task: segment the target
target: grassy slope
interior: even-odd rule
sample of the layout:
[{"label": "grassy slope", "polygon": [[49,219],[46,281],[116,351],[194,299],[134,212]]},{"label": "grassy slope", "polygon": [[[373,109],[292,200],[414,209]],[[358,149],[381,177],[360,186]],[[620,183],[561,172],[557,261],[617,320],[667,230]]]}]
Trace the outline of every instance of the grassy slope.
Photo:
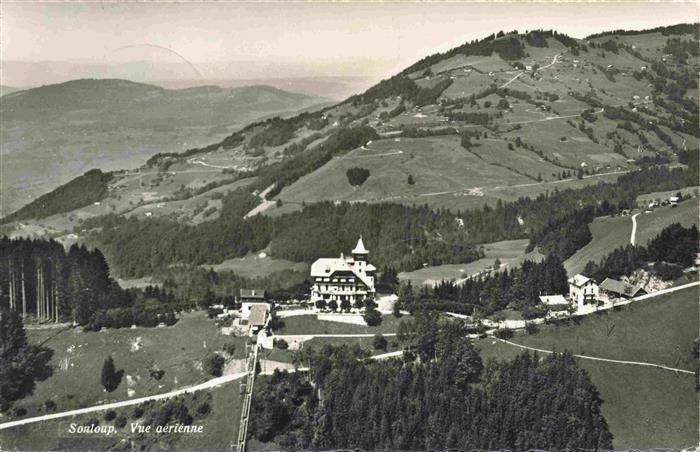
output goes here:
[{"label": "grassy slope", "polygon": [[[215,324],[201,312],[184,315],[177,324],[171,327],[110,330],[100,333],[77,333],[73,330],[29,330],[29,342],[40,343],[55,350],[51,365],[55,367],[53,376],[37,385],[34,394],[15,405],[28,408],[28,416],[45,414],[43,410],[37,411],[37,406],[49,398],[57,404],[56,412],[93,405],[101,401],[128,400],[126,375],[141,378],[132,388],[136,391],[134,397],[165,392],[212,378],[199,370],[197,365],[208,352],[222,349],[223,344],[232,341],[237,343],[235,358],[243,358],[245,353],[244,339],[219,335]],[[168,442],[160,444],[157,448],[168,449],[173,447],[219,449],[227,448],[237,435],[241,398],[237,381],[212,390],[212,414],[194,423],[205,427],[202,435],[164,435]],[[27,450],[40,450],[58,447],[106,449],[129,435],[129,425],[114,438],[98,437],[75,443],[75,436],[66,433],[71,422],[86,422],[93,417],[102,420],[103,412],[39,423],[0,432],[0,444],[5,447]],[[125,369],[125,375],[120,386],[107,397],[99,382],[102,363],[107,354],[111,354],[118,369]],[[158,383],[149,377],[148,370],[154,363],[167,372]],[[130,351],[131,341],[141,336],[143,345],[138,351]],[[133,406],[116,411],[131,420]],[[69,363],[66,370],[61,369],[61,361]],[[74,352],[67,352],[70,346],[76,346]]]},{"label": "grassy slope", "polygon": [[[571,91],[584,92],[593,89],[603,103],[610,105],[625,105],[635,97],[651,94],[646,82],[636,80],[631,74],[646,62],[623,50],[618,53],[607,52],[605,58],[593,49],[575,56],[551,37],[546,48],[527,47],[528,57],[522,60],[526,64],[550,65],[555,54],[562,54],[558,62],[537,74],[527,71],[507,87],[526,92],[552,109],[544,113],[528,102],[509,97],[511,109],[503,112],[503,118],[493,121],[500,126],[500,133],[489,133],[489,139],[476,141],[480,145],[471,150],[477,161],[464,156],[454,137],[444,136],[425,139],[402,139],[399,143],[392,138],[375,141],[368,148],[373,151],[403,150],[404,154],[371,158],[368,150],[357,150],[349,155],[350,159],[336,159],[282,191],[279,198],[290,203],[279,209],[271,209],[266,213],[276,215],[296,209],[301,201],[311,202],[322,199],[379,200],[409,204],[428,204],[432,207],[456,209],[482,206],[484,202],[494,203],[496,199],[515,199],[520,196],[535,196],[549,189],[595,183],[599,180],[614,181],[617,174],[578,182],[520,187],[523,178],[530,182],[539,175],[547,182],[556,182],[558,172],[577,168],[583,162],[588,169],[603,173],[628,170],[634,167],[626,159],[639,157],[637,137],[620,132],[625,138],[622,155],[613,151],[615,143],[605,134],[616,131],[617,122],[597,113],[595,123],[585,123],[594,129],[595,143],[577,128],[582,119],[575,117],[590,106],[570,96]],[[452,78],[452,85],[442,94],[443,98],[462,98],[478,92],[492,84],[501,85],[519,73],[497,57],[468,57],[458,55],[438,62],[432,66],[434,76],[424,77],[421,70],[411,74],[419,85],[435,84],[438,79]],[[370,124],[381,128],[387,124],[396,129],[405,124],[428,127],[455,125],[441,120],[434,106],[423,106],[422,110],[411,109],[383,124],[374,120],[375,111],[369,118]],[[366,166],[373,173],[362,187],[353,190],[345,181],[344,172],[351,165]],[[494,114],[502,112],[492,105],[500,98],[492,94],[478,100],[476,106],[464,105],[462,111]],[[512,143],[517,136],[550,159],[569,168],[563,168],[540,159],[536,153],[523,149],[507,150],[507,139]],[[474,172],[493,172],[497,169],[511,175],[505,185],[493,177],[484,182]],[[659,58],[660,47],[643,36],[637,36],[640,42],[637,46]],[[614,81],[607,79],[597,67],[610,64],[621,70]],[[480,186],[485,196],[464,196],[460,191]],[[652,133],[646,138],[655,148],[663,150],[667,147]],[[542,100],[541,92],[556,93],[560,98],[553,102]],[[412,186],[405,185],[407,174],[412,174],[417,182]],[[684,137],[670,132],[672,139],[680,145]],[[415,159],[407,160],[407,153],[413,153]],[[453,168],[443,168],[446,160]],[[444,154],[451,146],[453,153]]]},{"label": "grassy slope", "polygon": [[[589,259],[598,262],[614,249],[629,244],[632,227],[632,221],[630,216],[619,216],[615,217],[605,217],[597,219],[591,224],[591,231],[593,235],[593,240],[564,262],[568,273],[572,274],[582,271]],[[680,203],[677,208],[665,207],[656,208],[652,213],[641,213],[637,218],[637,229],[636,244],[642,245],[659,233],[661,229],[677,221],[687,227],[693,224],[698,224],[698,210],[697,197]]]},{"label": "grassy slope", "polygon": [[700,192],[700,187],[686,187],[678,190],[674,190],[658,192],[654,192],[646,194],[639,195],[636,200],[640,207],[646,207],[648,203],[654,200],[659,200],[661,201],[666,200],[680,192],[685,196],[697,196]]},{"label": "grassy slope", "polygon": [[272,259],[269,256],[262,258],[255,254],[252,254],[242,258],[224,260],[221,264],[209,265],[206,264],[202,267],[211,268],[218,272],[223,271],[230,271],[247,278],[256,278],[268,276],[276,272],[287,270],[303,272],[308,272],[310,266],[306,263],[300,262],[294,262],[283,259]]},{"label": "grassy slope", "polygon": [[[101,425],[111,425],[112,423],[103,420],[104,413],[93,413],[37,423],[0,431],[0,443],[4,450],[48,450],[52,449],[67,450],[105,450],[118,445],[128,445],[131,437],[130,422],[140,422],[144,419],[134,419],[132,415],[134,407],[128,407],[115,410],[118,416],[124,415],[127,419],[127,425],[122,429],[118,429],[116,435],[106,437],[102,435],[84,435],[70,434],[69,429],[71,423],[83,424],[92,419],[98,419]],[[202,425],[203,433],[182,434],[150,435],[151,439],[161,440],[150,445],[149,450],[191,449],[196,450],[225,450],[237,439],[242,401],[238,380],[212,390],[211,414],[202,419],[195,419],[193,425]]]},{"label": "grassy slope", "polygon": [[526,238],[521,240],[501,241],[482,245],[485,253],[485,257],[476,261],[466,264],[451,264],[427,267],[411,272],[403,272],[398,275],[401,280],[409,280],[413,284],[430,284],[444,280],[454,280],[459,279],[484,271],[486,267],[493,266],[495,259],[499,258],[502,264],[506,264],[511,268],[515,267],[527,258],[534,259],[539,259],[539,253],[525,253],[528,241]]},{"label": "grassy slope", "polygon": [[[341,158],[335,158],[318,170],[300,179],[289,187],[285,188],[279,196],[284,201],[300,202],[327,199],[354,200],[376,200],[399,194],[406,196],[435,192],[467,190],[474,187],[502,185],[531,181],[504,168],[483,163],[479,157],[462,148],[456,136],[419,139],[383,140],[369,146],[366,150],[358,149]],[[347,181],[346,170],[355,166],[370,168],[371,175],[361,187],[354,189]],[[408,185],[406,181],[409,174],[414,176],[415,185]]]},{"label": "grassy slope", "polygon": [[[72,329],[58,333],[54,330],[29,330],[30,343],[42,343],[55,351],[51,363],[54,369],[53,376],[37,384],[33,395],[23,400],[16,405],[28,407],[28,415],[47,399],[52,399],[57,405],[57,410],[62,411],[94,405],[100,401],[118,401],[130,399],[127,393],[127,374],[137,380],[131,387],[135,392],[134,397],[160,393],[204,381],[210,377],[196,367],[207,353],[222,349],[223,344],[230,341],[240,342],[235,349],[239,359],[244,356],[243,339],[219,335],[216,325],[202,313],[185,314],[173,327],[124,329],[79,333]],[[112,355],[117,369],[124,369],[124,377],[119,387],[112,393],[106,395],[100,383],[101,368],[106,355]],[[155,365],[166,373],[159,382],[149,377],[149,368]],[[136,351],[131,351],[131,344],[139,336],[142,340],[142,347]]]},{"label": "grassy slope", "polygon": [[[568,349],[593,356],[616,359],[653,362],[691,370],[687,355],[693,340],[697,335],[698,303],[698,287],[661,297],[640,302],[611,313],[587,317],[578,325],[543,327],[537,335],[517,335],[512,341],[539,348],[564,350]],[[603,412],[615,437],[613,445],[617,448],[687,447],[698,443],[697,393],[693,390],[693,376],[643,367],[578,359],[579,364],[588,371],[594,383],[598,388],[604,401]],[[489,339],[477,341],[483,358],[511,358],[523,350]]]}]

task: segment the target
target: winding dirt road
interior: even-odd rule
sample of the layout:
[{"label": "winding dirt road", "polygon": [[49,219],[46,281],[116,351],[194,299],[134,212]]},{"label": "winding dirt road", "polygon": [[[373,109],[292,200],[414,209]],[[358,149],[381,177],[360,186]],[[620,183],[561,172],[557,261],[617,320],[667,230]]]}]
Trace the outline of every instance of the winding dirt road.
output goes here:
[{"label": "winding dirt road", "polygon": [[[553,59],[552,62],[535,70],[534,72],[538,72],[542,70],[544,70],[550,67],[556,63],[558,58],[563,54],[556,54]],[[504,83],[504,84],[500,86],[500,88],[504,88],[508,86],[508,85],[516,80],[526,72],[527,71],[521,71],[511,79]]]},{"label": "winding dirt road", "polygon": [[632,230],[630,238],[630,243],[631,245],[635,245],[636,234],[637,228],[637,222],[636,218],[640,215],[640,213],[636,213],[631,217],[633,225],[632,226]]},{"label": "winding dirt road", "polygon": [[[676,373],[680,373],[694,375],[694,372],[688,370],[675,368],[653,363],[631,361],[617,360],[597,357],[584,355],[574,354],[573,356],[577,358],[614,363],[632,365],[644,366],[658,368],[663,370],[672,371]],[[496,338],[499,341],[513,346],[532,351],[549,354],[555,353],[553,351],[531,347],[509,341],[504,339]]]}]

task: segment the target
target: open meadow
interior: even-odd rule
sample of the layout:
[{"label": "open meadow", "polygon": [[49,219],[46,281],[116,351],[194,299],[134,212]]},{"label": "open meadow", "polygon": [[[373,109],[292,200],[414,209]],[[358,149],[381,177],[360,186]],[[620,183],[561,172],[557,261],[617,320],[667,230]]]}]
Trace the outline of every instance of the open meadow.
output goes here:
[{"label": "open meadow", "polygon": [[[100,332],[80,332],[76,329],[29,329],[28,336],[29,343],[40,344],[53,350],[52,361],[53,375],[44,381],[38,383],[32,395],[15,405],[26,409],[26,417],[43,414],[43,406],[47,400],[53,401],[57,411],[66,411],[109,402],[126,400],[165,392],[205,381],[213,377],[203,371],[201,361],[207,354],[223,350],[223,345],[232,342],[236,344],[234,359],[245,358],[245,338],[220,335],[216,324],[201,311],[182,315],[174,326],[155,328],[111,329]],[[100,382],[101,371],[104,359],[110,354],[113,358],[117,371],[123,371],[122,383],[111,393],[105,392]],[[160,370],[164,372],[160,379],[153,377],[151,371]]]},{"label": "open meadow", "polygon": [[[124,427],[116,427],[115,420],[109,421],[104,418],[106,411],[40,422],[12,428],[0,431],[0,443],[4,450],[105,450],[144,446],[147,450],[225,450],[235,443],[238,433],[242,402],[242,398],[239,388],[241,380],[236,380],[215,388],[176,399],[184,400],[194,418],[192,425],[201,426],[201,433],[173,433],[167,434],[149,433],[131,433],[131,423],[143,424],[150,410],[156,410],[167,402],[150,403],[115,409],[116,418],[123,417],[127,421]],[[114,426],[115,433],[108,436],[101,434],[79,434],[70,432],[71,424],[88,425],[96,421],[102,427]],[[195,410],[206,404],[211,409],[205,416]],[[136,416],[137,407],[142,408],[146,415]]]},{"label": "open meadow", "polygon": [[[696,363],[689,361],[688,354],[697,335],[698,303],[698,286],[659,297],[637,302],[619,309],[585,317],[577,324],[542,326],[536,335],[518,334],[511,340],[516,343],[541,349],[562,351],[567,350],[577,354],[620,360],[648,362],[684,369],[693,370]],[[577,359],[578,364],[588,371],[604,402],[602,409],[614,436],[615,449],[686,448],[698,443],[698,422],[697,397],[692,376],[659,369],[625,364]],[[489,337],[475,341],[483,358],[510,359],[524,350]]]},{"label": "open meadow", "polygon": [[[632,229],[632,221],[631,216],[619,216],[611,217],[598,217],[591,223],[590,228],[593,237],[592,241],[579,250],[563,263],[569,275],[581,272],[590,259],[597,263],[613,250],[630,244]],[[677,207],[663,206],[655,209],[649,213],[642,212],[636,217],[637,225],[635,244],[643,246],[651,239],[655,237],[662,229],[674,223],[679,223],[685,227],[699,224],[699,214],[697,198],[692,198],[679,203]]]},{"label": "open meadow", "polygon": [[414,285],[433,285],[443,280],[456,281],[490,270],[494,269],[495,260],[499,259],[501,263],[500,269],[511,269],[516,267],[526,260],[537,261],[543,257],[535,251],[526,254],[527,239],[496,242],[480,245],[485,253],[485,257],[466,264],[449,264],[437,266],[431,266],[410,272],[401,272],[398,276],[401,281],[409,281]]},{"label": "open meadow", "polygon": [[201,267],[213,269],[216,272],[229,271],[243,277],[252,279],[265,277],[277,272],[288,270],[305,273],[308,273],[310,267],[308,263],[300,262],[295,262],[283,259],[273,259],[265,253],[253,253],[241,258],[228,259],[218,264],[209,265],[205,264]]}]

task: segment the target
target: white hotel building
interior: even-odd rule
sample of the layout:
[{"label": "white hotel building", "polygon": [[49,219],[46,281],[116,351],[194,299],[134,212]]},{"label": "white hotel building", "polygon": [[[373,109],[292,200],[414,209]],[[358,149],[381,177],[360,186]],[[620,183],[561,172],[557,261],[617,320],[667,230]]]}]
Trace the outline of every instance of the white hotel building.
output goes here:
[{"label": "white hotel building", "polygon": [[339,305],[344,299],[353,304],[358,300],[375,297],[375,277],[376,267],[367,262],[369,251],[365,249],[361,236],[352,252],[352,257],[346,257],[341,253],[340,258],[320,258],[311,265],[311,276],[313,283],[311,291],[311,301],[322,300],[328,301],[335,300]]}]

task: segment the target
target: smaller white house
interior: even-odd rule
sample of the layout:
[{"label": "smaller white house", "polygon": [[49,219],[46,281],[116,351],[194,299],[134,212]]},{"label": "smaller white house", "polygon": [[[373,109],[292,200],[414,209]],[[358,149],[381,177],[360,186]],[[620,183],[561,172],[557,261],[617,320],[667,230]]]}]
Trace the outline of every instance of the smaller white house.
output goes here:
[{"label": "smaller white house", "polygon": [[568,280],[569,286],[569,299],[577,304],[578,308],[582,308],[586,303],[590,303],[597,299],[599,295],[599,286],[595,281],[581,274],[577,274]]},{"label": "smaller white house", "polygon": [[551,310],[565,310],[569,306],[569,302],[564,296],[560,295],[545,295],[543,296],[539,296],[541,303]]}]

